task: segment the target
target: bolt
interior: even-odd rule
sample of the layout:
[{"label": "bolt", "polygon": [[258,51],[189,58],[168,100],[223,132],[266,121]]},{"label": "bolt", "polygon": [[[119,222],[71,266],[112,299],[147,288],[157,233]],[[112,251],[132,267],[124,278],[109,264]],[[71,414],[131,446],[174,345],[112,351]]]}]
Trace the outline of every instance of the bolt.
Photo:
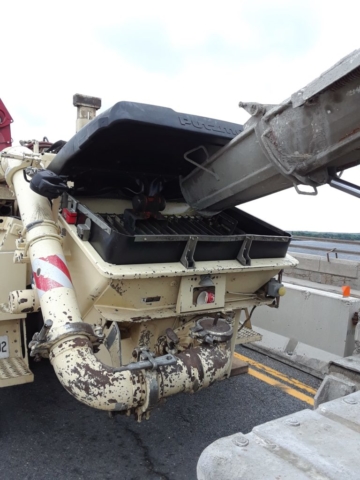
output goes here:
[{"label": "bolt", "polygon": [[300,424],[300,422],[294,418],[290,418],[286,419],[285,423],[290,426],[299,426]]},{"label": "bolt", "polygon": [[267,440],[263,440],[265,448],[267,448],[273,450],[277,449],[277,445]]},{"label": "bolt", "polygon": [[352,405],[354,405],[358,403],[354,398],[350,397],[344,397],[343,400],[346,403]]},{"label": "bolt", "polygon": [[247,446],[249,444],[249,440],[243,436],[241,435],[236,435],[236,436],[233,440],[233,442],[236,446],[243,447]]}]

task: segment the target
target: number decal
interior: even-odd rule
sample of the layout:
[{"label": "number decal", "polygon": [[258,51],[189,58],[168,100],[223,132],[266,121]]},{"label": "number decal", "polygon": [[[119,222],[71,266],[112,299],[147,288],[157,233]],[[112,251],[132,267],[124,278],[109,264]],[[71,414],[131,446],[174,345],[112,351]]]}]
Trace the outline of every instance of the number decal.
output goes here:
[{"label": "number decal", "polygon": [[7,358],[9,357],[9,340],[7,335],[2,335],[4,336],[0,336],[0,359]]}]

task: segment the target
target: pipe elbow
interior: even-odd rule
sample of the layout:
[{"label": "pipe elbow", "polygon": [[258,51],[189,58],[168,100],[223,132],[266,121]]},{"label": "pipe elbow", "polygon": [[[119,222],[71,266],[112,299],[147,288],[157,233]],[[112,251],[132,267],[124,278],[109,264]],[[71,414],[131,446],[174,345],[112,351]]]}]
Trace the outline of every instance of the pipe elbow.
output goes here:
[{"label": "pipe elbow", "polygon": [[8,174],[12,169],[17,169],[22,163],[21,156],[25,154],[31,154],[33,153],[29,148],[21,146],[15,147],[9,147],[3,150],[0,154],[0,183],[8,181],[6,178]]},{"label": "pipe elbow", "polygon": [[101,363],[93,353],[90,341],[84,336],[76,336],[59,341],[51,350],[49,357],[59,381],[69,393],[82,403],[97,409],[111,411],[124,411],[141,405],[144,401],[145,387],[142,373],[128,371],[117,372],[112,368]]}]

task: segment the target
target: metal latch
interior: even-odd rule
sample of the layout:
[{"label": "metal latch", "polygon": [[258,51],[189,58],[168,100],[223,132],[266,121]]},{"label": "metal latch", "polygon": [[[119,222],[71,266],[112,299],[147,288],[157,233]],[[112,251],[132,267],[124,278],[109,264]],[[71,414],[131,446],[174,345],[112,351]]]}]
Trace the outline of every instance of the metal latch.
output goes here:
[{"label": "metal latch", "polygon": [[176,364],[177,360],[176,357],[171,354],[155,357],[153,353],[150,352],[148,348],[141,348],[139,349],[135,349],[134,353],[137,355],[138,361],[129,364],[123,367],[114,369],[117,373],[118,372],[129,370],[136,370],[147,369],[156,370],[160,367],[165,366],[172,365]]},{"label": "metal latch", "polygon": [[44,322],[42,329],[38,332],[34,334],[32,339],[29,343],[30,355],[32,357],[36,357],[45,351],[43,350],[47,351],[47,348],[43,348],[47,342],[47,337],[49,331],[53,325],[53,321],[49,319]]},{"label": "metal latch", "polygon": [[60,334],[51,338],[49,334],[53,324],[52,320],[49,319],[44,322],[42,329],[38,332],[34,334],[32,339],[29,343],[30,355],[32,357],[42,357],[47,358],[50,350],[56,342],[64,338],[74,335],[83,335],[88,338],[92,345],[95,353],[97,352],[100,345],[103,341],[105,337],[100,326],[95,326],[94,328],[90,325],[84,322],[75,322],[64,325]]}]

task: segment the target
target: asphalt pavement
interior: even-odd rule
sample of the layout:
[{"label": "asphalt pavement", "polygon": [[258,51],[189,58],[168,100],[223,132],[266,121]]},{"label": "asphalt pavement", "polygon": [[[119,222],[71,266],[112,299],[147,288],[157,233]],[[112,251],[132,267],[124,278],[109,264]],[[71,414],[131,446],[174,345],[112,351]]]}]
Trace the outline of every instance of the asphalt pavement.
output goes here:
[{"label": "asphalt pavement", "polygon": [[[137,480],[141,479],[158,480],[195,480],[197,460],[204,448],[218,438],[240,432],[249,433],[255,425],[310,407],[309,405],[250,375],[245,374],[220,382],[194,395],[182,394],[169,399],[152,413],[149,420],[138,424],[134,418],[120,415],[110,419],[107,414],[82,405],[65,391],[56,378],[51,366],[47,360],[31,365],[35,375],[35,383],[0,389],[0,480],[76,480]],[[320,381],[302,372],[245,348],[239,348],[239,352],[316,388]]]}]

